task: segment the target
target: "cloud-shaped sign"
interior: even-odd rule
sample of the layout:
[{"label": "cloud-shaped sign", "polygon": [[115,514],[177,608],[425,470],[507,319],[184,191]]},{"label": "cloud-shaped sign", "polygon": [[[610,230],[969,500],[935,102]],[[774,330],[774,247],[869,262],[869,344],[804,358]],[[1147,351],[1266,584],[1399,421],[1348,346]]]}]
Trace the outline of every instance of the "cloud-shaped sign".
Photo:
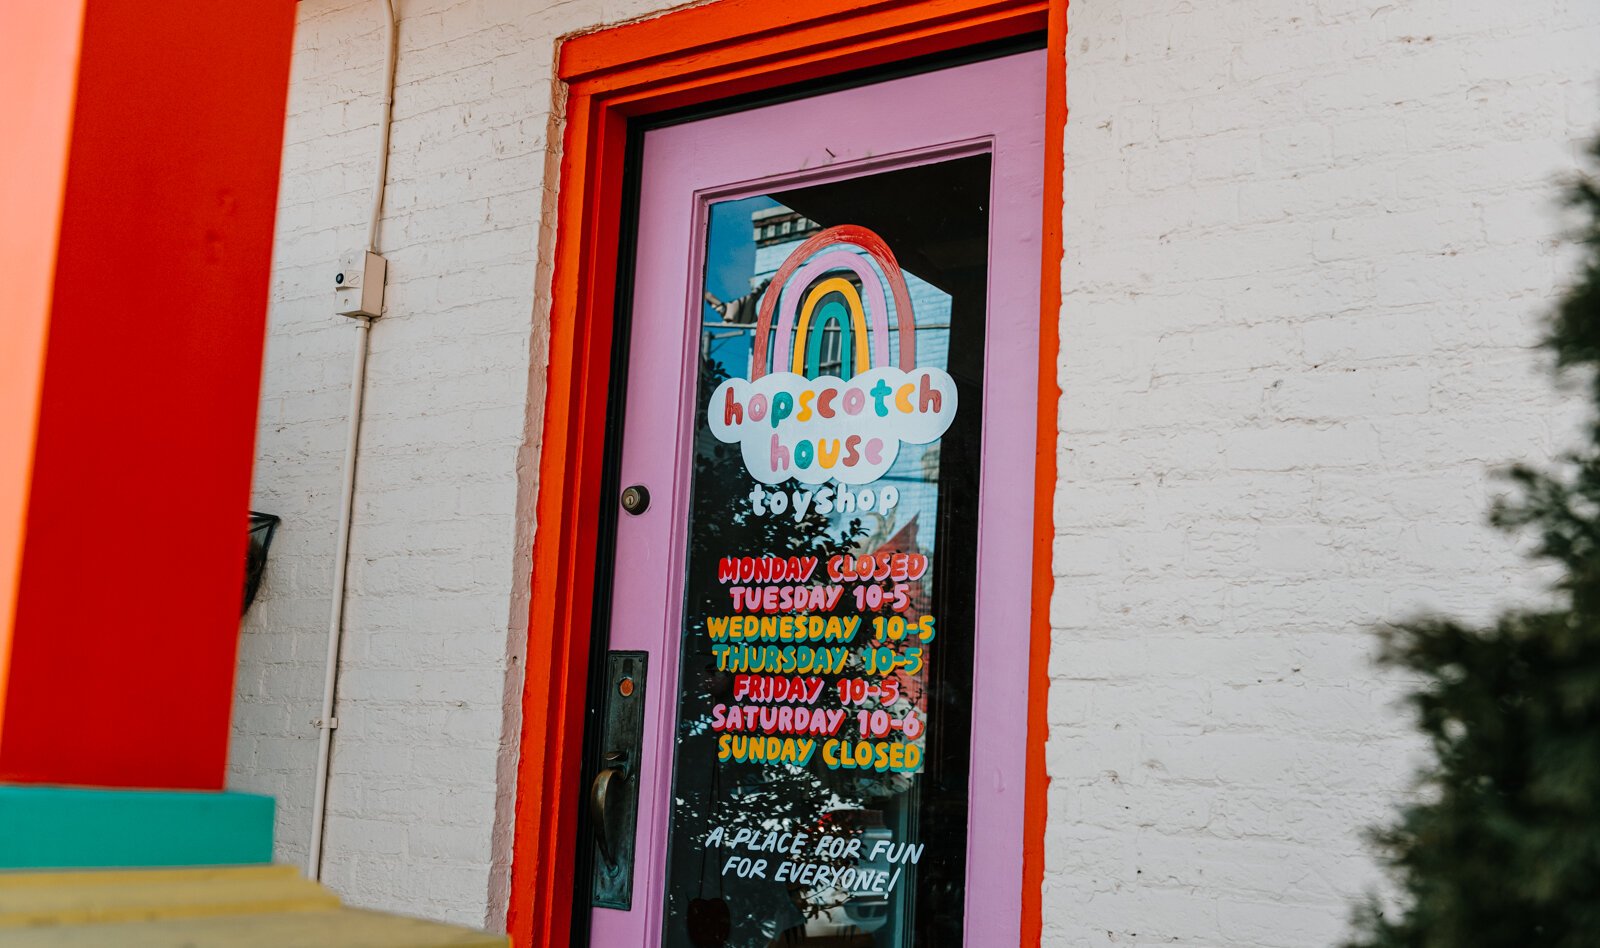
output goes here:
[{"label": "cloud-shaped sign", "polygon": [[809,379],[793,372],[768,373],[753,381],[736,377],[723,382],[713,394],[708,411],[709,429],[722,442],[739,443],[745,465],[758,482],[776,485],[792,477],[807,485],[832,480],[850,484],[867,484],[880,478],[893,465],[903,443],[930,443],[947,431],[958,405],[954,380],[940,368],[920,367],[909,371],[879,366],[846,379],[824,375]]}]

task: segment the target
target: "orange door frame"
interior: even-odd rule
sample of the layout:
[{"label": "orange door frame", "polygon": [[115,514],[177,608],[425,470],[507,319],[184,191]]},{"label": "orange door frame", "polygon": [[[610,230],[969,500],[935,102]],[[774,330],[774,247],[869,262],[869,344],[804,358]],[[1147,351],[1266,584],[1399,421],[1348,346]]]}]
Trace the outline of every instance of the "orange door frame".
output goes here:
[{"label": "orange door frame", "polygon": [[1024,865],[1023,947],[1039,944],[1047,779],[1044,755],[1056,448],[1058,321],[1062,248],[1062,136],[1065,120],[1065,0],[818,0],[780,5],[766,0],[720,0],[567,39],[561,44],[556,72],[567,91],[553,275],[549,363],[539,479],[510,895],[506,926],[518,948],[568,948],[580,799],[579,786],[604,447],[627,129],[633,118],[1021,35],[1044,33],[1053,65],[1047,90],[1039,381]]}]

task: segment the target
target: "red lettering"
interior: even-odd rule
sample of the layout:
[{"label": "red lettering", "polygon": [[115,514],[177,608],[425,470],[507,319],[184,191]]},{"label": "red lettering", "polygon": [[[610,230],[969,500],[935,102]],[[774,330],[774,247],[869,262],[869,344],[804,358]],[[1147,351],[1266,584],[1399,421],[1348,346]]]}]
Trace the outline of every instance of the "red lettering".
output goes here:
[{"label": "red lettering", "polygon": [[925,573],[927,566],[927,556],[920,554],[912,553],[907,555],[908,561],[907,578],[913,580],[921,578]]}]

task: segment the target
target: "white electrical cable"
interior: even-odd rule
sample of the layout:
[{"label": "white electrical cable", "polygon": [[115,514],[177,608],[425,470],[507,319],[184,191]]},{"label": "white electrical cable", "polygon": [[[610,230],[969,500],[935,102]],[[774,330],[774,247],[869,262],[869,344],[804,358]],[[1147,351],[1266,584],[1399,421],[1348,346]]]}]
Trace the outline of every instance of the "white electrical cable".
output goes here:
[{"label": "white electrical cable", "polygon": [[332,735],[337,723],[334,713],[344,613],[346,580],[355,480],[355,464],[358,446],[369,331],[371,318],[357,317],[357,337],[344,460],[339,524],[337,529],[331,612],[324,686],[320,716],[316,723],[319,731],[317,766],[313,795],[311,833],[307,859],[307,876],[315,882],[320,876],[330,772]]},{"label": "white electrical cable", "polygon": [[[319,733],[317,761],[306,872],[309,879],[318,881],[322,867],[333,732],[337,726],[336,709],[337,685],[342,639],[353,504],[371,317],[356,317],[357,332],[342,478],[340,513],[337,529],[327,653],[320,717],[316,723]],[[387,174],[397,49],[397,17],[393,0],[383,0],[386,15],[384,81],[377,166],[367,243],[368,252],[378,253],[378,239]]]},{"label": "white electrical cable", "polygon": [[369,225],[368,251],[378,253],[378,237],[381,221],[381,211],[386,185],[397,54],[397,18],[394,0],[384,0],[386,20],[384,89],[375,185]]}]

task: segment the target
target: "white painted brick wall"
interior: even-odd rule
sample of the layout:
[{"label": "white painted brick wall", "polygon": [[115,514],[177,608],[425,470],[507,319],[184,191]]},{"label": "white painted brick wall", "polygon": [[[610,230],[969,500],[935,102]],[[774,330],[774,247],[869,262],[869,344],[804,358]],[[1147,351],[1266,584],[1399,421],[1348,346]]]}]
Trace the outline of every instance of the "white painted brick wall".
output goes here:
[{"label": "white painted brick wall", "polygon": [[[1569,257],[1556,248],[1551,185],[1600,116],[1590,52],[1600,46],[1594,0],[1318,0],[1074,0],[1070,15],[1062,429],[1049,754],[1052,783],[1045,900],[1047,945],[1327,946],[1343,929],[1347,899],[1376,878],[1358,837],[1403,790],[1416,747],[1392,705],[1394,686],[1370,669],[1364,623],[1430,606],[1476,613],[1538,590],[1538,578],[1482,520],[1491,463],[1546,455],[1571,426],[1526,347]],[[327,878],[351,903],[498,927],[506,900],[509,823],[545,352],[543,304],[556,167],[550,152],[554,37],[666,5],[655,1],[403,0],[391,178],[382,243],[390,262],[389,314],[374,327],[328,839]],[[304,0],[299,9],[254,504],[284,517],[267,582],[242,636],[230,783],[279,798],[279,858],[305,858],[353,328],[329,311],[332,263],[364,238],[382,52],[377,0]]]},{"label": "white painted brick wall", "polygon": [[1600,47],[1600,7],[1588,0],[1500,3],[1487,0],[1074,0],[1070,8],[1061,428],[1051,678],[1045,944],[1328,947],[1344,933],[1350,900],[1380,881],[1359,835],[1404,794],[1419,747],[1394,704],[1397,683],[1370,668],[1367,624],[1431,607],[1475,615],[1538,592],[1541,580],[1483,520],[1493,463],[1544,457],[1567,436],[1571,422],[1527,347],[1571,256],[1556,248],[1553,180],[1573,166],[1578,143],[1600,127],[1592,53]]},{"label": "white painted brick wall", "polygon": [[[389,261],[387,315],[374,326],[349,576],[350,592],[326,844],[325,879],[353,904],[501,928],[508,889],[510,822],[531,547],[545,344],[537,262],[552,240],[544,214],[556,183],[550,153],[554,38],[573,30],[649,12],[651,2],[526,2],[522,0],[396,0],[401,17],[392,149],[381,246]],[[373,173],[382,57],[381,0],[304,0],[298,8],[253,506],[283,516],[262,594],[243,626],[229,784],[278,798],[278,859],[303,864],[308,844],[319,713],[354,327],[332,313],[331,279],[340,253],[363,246]]]}]

